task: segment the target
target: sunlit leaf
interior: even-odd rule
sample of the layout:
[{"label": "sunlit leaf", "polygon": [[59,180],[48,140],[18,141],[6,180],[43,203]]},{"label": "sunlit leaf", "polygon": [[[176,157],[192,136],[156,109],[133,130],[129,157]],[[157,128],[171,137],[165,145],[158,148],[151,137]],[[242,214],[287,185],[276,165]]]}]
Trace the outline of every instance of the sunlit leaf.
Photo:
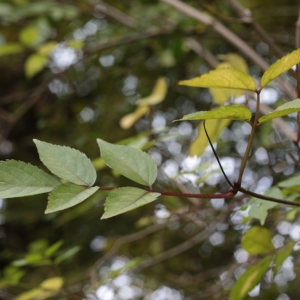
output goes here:
[{"label": "sunlit leaf", "polygon": [[19,34],[19,38],[20,42],[29,47],[36,45],[37,41],[38,43],[40,33],[37,27],[32,25],[31,25],[22,29]]},{"label": "sunlit leaf", "polygon": [[78,204],[85,200],[96,192],[100,188],[96,187],[88,187],[77,185],[70,183],[62,184],[54,189],[49,195],[47,208],[45,213],[51,213],[57,211],[63,210]]},{"label": "sunlit leaf", "polygon": [[273,256],[268,256],[263,259],[246,270],[236,282],[230,294],[229,300],[243,300],[248,294],[260,281],[268,269],[273,259]]},{"label": "sunlit leaf", "polygon": [[156,200],[160,195],[159,193],[154,193],[143,190],[138,188],[130,187],[124,187],[118,188],[110,192],[106,200],[105,205],[105,212],[101,219],[106,219],[135,209],[139,207],[152,202]]},{"label": "sunlit leaf", "polygon": [[62,287],[64,283],[64,281],[62,277],[53,277],[45,280],[40,284],[40,288],[41,287],[46,290],[55,291],[59,291]]},{"label": "sunlit leaf", "polygon": [[48,62],[48,56],[42,54],[36,53],[31,55],[26,59],[24,67],[25,69],[25,74],[27,78],[31,78],[44,69],[44,68]]},{"label": "sunlit leaf", "polygon": [[274,274],[273,276],[275,277],[280,268],[284,262],[291,254],[296,243],[297,242],[291,241],[290,241],[276,254],[274,261],[275,266],[274,267]]},{"label": "sunlit leaf", "polygon": [[14,54],[19,53],[23,51],[23,47],[19,44],[15,43],[7,43],[9,44],[0,45],[0,57],[6,55]]},{"label": "sunlit leaf", "polygon": [[[225,119],[214,119],[216,120],[212,120],[206,121],[206,128],[209,136],[212,142],[216,142],[223,131],[226,127],[230,124],[231,120]],[[192,143],[189,152],[189,156],[201,156],[205,149],[208,144],[208,140],[206,136],[204,131],[203,124],[201,123],[198,128],[198,132],[197,136],[193,142]]]},{"label": "sunlit leaf", "polygon": [[81,185],[86,185],[91,186],[95,183],[96,177],[96,172],[89,158],[83,153],[77,150],[68,147],[55,145],[37,140],[35,139],[34,141],[37,147],[39,154],[41,160],[46,167],[54,174],[64,179],[76,184]]},{"label": "sunlit leaf", "polygon": [[274,111],[258,119],[259,124],[260,123],[263,123],[270,120],[280,117],[285,116],[292,113],[300,111],[300,99],[295,99],[295,100],[288,102],[280,106]]},{"label": "sunlit leaf", "polygon": [[[270,201],[258,199],[258,198],[253,197],[249,202],[250,205],[251,203],[251,207],[248,213],[249,216],[260,220],[260,224],[263,225],[268,214],[268,210],[269,210],[279,205],[278,204],[278,203]],[[281,190],[276,187],[273,187],[266,191],[265,195],[268,196],[281,199],[285,197],[283,195],[281,191]]]},{"label": "sunlit leaf", "polygon": [[168,87],[166,79],[163,77],[159,77],[161,78],[158,78],[151,94],[147,97],[140,99],[137,103],[138,106],[142,106],[155,105],[161,102],[165,99],[167,92]]},{"label": "sunlit leaf", "polygon": [[224,119],[237,120],[249,122],[251,119],[252,115],[251,111],[247,108],[243,106],[235,105],[231,105],[233,106],[225,106],[216,108],[209,111],[202,111],[190,114],[184,116],[180,121],[187,120],[198,120],[217,119]]},{"label": "sunlit leaf", "polygon": [[194,78],[189,80],[180,81],[179,84],[184,85],[197,87],[216,88],[227,88],[247,90],[256,91],[256,84],[253,78],[249,75],[239,70],[232,68],[221,68],[216,70],[210,71],[210,72],[199,77]]},{"label": "sunlit leaf", "polygon": [[243,247],[249,254],[254,255],[263,254],[271,252],[275,250],[275,249],[272,243],[272,236],[270,231],[266,228],[265,227],[253,226],[243,235],[241,243]]},{"label": "sunlit leaf", "polygon": [[280,75],[284,73],[300,62],[300,49],[298,49],[281,58],[281,59],[277,61],[268,68],[264,73],[261,80],[261,87],[265,86],[274,79]]},{"label": "sunlit leaf", "polygon": [[[45,299],[43,294],[44,292],[45,291],[41,288],[35,288],[20,294],[20,295],[14,298],[16,300],[26,300],[41,299],[41,300]],[[52,294],[51,292],[50,296]]]},{"label": "sunlit leaf", "polygon": [[97,139],[101,154],[101,156],[105,162],[108,166],[122,175],[140,184],[145,185],[151,186],[156,179],[157,175],[157,167],[155,162],[150,155],[138,149],[128,146],[110,144],[100,139]]},{"label": "sunlit leaf", "polygon": [[38,194],[49,192],[61,183],[57,179],[38,168],[30,164],[18,161],[12,160],[9,160],[0,162],[0,198],[8,198],[28,196]]},{"label": "sunlit leaf", "polygon": [[51,41],[49,42],[48,42],[40,46],[38,50],[38,53],[44,55],[49,55],[55,48],[57,44],[57,42]]},{"label": "sunlit leaf", "polygon": [[141,107],[137,107],[135,111],[132,113],[128,114],[121,118],[120,122],[120,126],[124,129],[128,129],[138,120],[145,115],[150,111],[150,107],[148,106],[139,106]]}]

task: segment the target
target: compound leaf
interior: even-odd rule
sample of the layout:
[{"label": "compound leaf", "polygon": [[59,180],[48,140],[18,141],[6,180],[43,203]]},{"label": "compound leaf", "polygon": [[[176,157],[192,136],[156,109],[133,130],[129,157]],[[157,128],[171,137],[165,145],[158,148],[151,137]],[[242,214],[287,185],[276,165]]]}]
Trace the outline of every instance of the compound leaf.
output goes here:
[{"label": "compound leaf", "polygon": [[149,192],[142,189],[131,187],[122,187],[113,190],[109,194],[106,200],[105,205],[105,212],[101,219],[106,219],[135,209],[139,207],[154,201],[161,194],[159,193]]},{"label": "compound leaf", "polygon": [[195,120],[214,119],[224,119],[237,120],[249,122],[251,119],[252,115],[251,111],[247,108],[243,106],[237,105],[233,105],[231,106],[225,106],[214,109],[210,111],[203,111],[190,114],[186,115],[181,119],[178,121],[189,120]]},{"label": "compound leaf", "polygon": [[264,73],[261,80],[261,87],[265,86],[274,79],[285,72],[292,68],[292,67],[300,62],[300,49],[298,49],[287,55],[283,57],[270,66]]},{"label": "compound leaf", "polygon": [[226,88],[247,90],[256,91],[256,84],[254,80],[251,76],[247,74],[242,71],[232,68],[219,68],[201,76],[188,80],[180,81],[179,84],[189,86],[211,88]]},{"label": "compound leaf", "polygon": [[274,111],[258,119],[259,124],[260,123],[263,123],[270,120],[287,115],[295,112],[299,112],[300,110],[300,99],[295,99],[295,100],[288,102],[280,106]]},{"label": "compound leaf", "polygon": [[63,146],[55,145],[37,140],[34,140],[38,150],[40,158],[44,165],[54,174],[58,176],[63,179],[67,180],[75,184],[92,186],[95,182],[96,178],[96,171],[91,162],[89,158],[83,153],[75,149]]},{"label": "compound leaf", "polygon": [[49,192],[61,183],[57,179],[41,170],[35,166],[20,161],[10,160],[0,162],[0,197],[3,198],[21,197],[44,193]]},{"label": "compound leaf", "polygon": [[243,300],[252,289],[258,284],[265,273],[268,269],[272,261],[273,257],[274,256],[268,256],[263,259],[257,263],[246,270],[236,282],[230,294],[230,296],[229,300]]},{"label": "compound leaf", "polygon": [[76,205],[82,202],[95,193],[99,188],[97,187],[88,187],[77,185],[70,183],[62,184],[55,188],[49,195],[47,208],[45,212],[46,214],[65,209]]},{"label": "compound leaf", "polygon": [[129,146],[117,145],[111,144],[100,139],[97,139],[101,154],[102,158],[109,167],[126,177],[134,181],[143,185],[151,186],[155,180],[157,176],[157,167],[155,162],[150,155],[138,149]]},{"label": "compound leaf", "polygon": [[254,255],[263,254],[271,252],[275,250],[275,249],[272,243],[272,236],[270,232],[267,228],[256,226],[254,226],[244,234],[242,238],[242,242],[241,243],[243,247],[249,254]]}]

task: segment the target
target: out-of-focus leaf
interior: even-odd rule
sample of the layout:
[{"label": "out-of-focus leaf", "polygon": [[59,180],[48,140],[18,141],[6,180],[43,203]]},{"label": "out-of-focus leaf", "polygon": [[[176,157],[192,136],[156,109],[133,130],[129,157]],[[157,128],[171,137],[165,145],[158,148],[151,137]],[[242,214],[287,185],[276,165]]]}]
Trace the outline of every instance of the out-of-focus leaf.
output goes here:
[{"label": "out-of-focus leaf", "polygon": [[[206,121],[206,128],[209,136],[212,142],[216,142],[223,131],[226,127],[230,124],[231,120],[225,119],[217,119],[213,120],[210,120]],[[205,149],[208,144],[208,141],[203,128],[202,123],[199,126],[198,130],[198,134],[194,141],[192,143],[189,152],[189,156],[201,156]]]},{"label": "out-of-focus leaf", "polygon": [[48,62],[48,56],[37,53],[31,55],[26,59],[24,67],[25,69],[25,74],[27,78],[31,78],[44,69],[44,68]]},{"label": "out-of-focus leaf", "polygon": [[[251,198],[249,202],[252,205],[249,211],[248,215],[253,218],[259,219],[261,224],[262,225],[263,225],[267,216],[269,210],[279,204],[271,201],[263,200],[256,198]],[[264,194],[271,197],[282,199],[284,197],[280,189],[276,187],[272,187]]]},{"label": "out-of-focus leaf", "polygon": [[179,84],[184,85],[196,87],[217,88],[226,88],[247,90],[256,91],[256,84],[253,78],[249,75],[239,70],[231,68],[221,68],[212,71],[199,77],[194,78],[189,80],[180,81]]},{"label": "out-of-focus leaf", "polygon": [[263,259],[246,270],[236,282],[230,294],[229,300],[244,300],[247,295],[260,281],[268,269],[273,259],[273,256],[268,256]]},{"label": "out-of-focus leaf", "polygon": [[271,252],[275,250],[275,249],[272,243],[272,236],[269,230],[265,227],[253,226],[243,235],[241,243],[243,247],[249,254],[254,255],[263,254]]},{"label": "out-of-focus leaf", "polygon": [[44,142],[34,139],[36,145],[39,153],[40,158],[44,165],[54,174],[58,176],[63,179],[67,180],[75,184],[92,186],[95,182],[97,174],[89,158],[83,153],[75,149],[63,146],[54,145],[49,143]]},{"label": "out-of-focus leaf", "polygon": [[39,47],[38,52],[39,53],[43,55],[49,55],[55,48],[57,44],[57,42],[51,41],[52,42],[48,42],[44,44]]},{"label": "out-of-focus leaf", "polygon": [[150,111],[150,107],[148,106],[139,106],[141,107],[137,107],[135,111],[132,113],[128,114],[121,118],[120,122],[120,126],[124,129],[128,129],[133,126],[132,125],[136,123],[137,119],[138,120],[145,115]]},{"label": "out-of-focus leaf", "polygon": [[295,175],[295,176],[285,180],[278,183],[278,186],[282,188],[290,188],[296,186],[300,186],[300,174],[299,174]]},{"label": "out-of-focus leaf", "polygon": [[280,106],[274,111],[258,119],[259,124],[260,123],[263,123],[267,121],[287,115],[295,112],[299,112],[300,110],[300,99],[295,99],[295,100],[288,102]]},{"label": "out-of-focus leaf", "polygon": [[41,287],[46,290],[57,291],[59,291],[62,287],[64,283],[64,281],[62,277],[53,277],[45,280],[40,284],[40,288]]},{"label": "out-of-focus leaf", "polygon": [[76,253],[80,251],[81,248],[79,246],[75,246],[68,250],[63,252],[62,254],[55,259],[55,263],[59,264],[60,263],[65,260],[70,258],[76,254]]},{"label": "out-of-focus leaf", "polygon": [[71,40],[67,41],[66,45],[69,47],[73,48],[74,49],[82,49],[84,46],[84,42],[80,40]]},{"label": "out-of-focus leaf", "polygon": [[274,274],[273,276],[275,277],[280,268],[284,262],[291,254],[293,250],[295,244],[297,244],[293,241],[291,241],[285,245],[276,255],[274,261],[275,264],[274,269]]},{"label": "out-of-focus leaf", "polygon": [[102,158],[108,166],[122,175],[134,181],[143,185],[151,186],[156,179],[157,175],[157,166],[155,162],[150,155],[138,149],[128,146],[116,145],[108,143],[100,139],[97,139],[101,154]]},{"label": "out-of-focus leaf", "polygon": [[280,75],[284,73],[300,62],[300,49],[298,49],[288,54],[277,61],[268,68],[264,73],[261,80],[261,87],[265,86],[274,79]]},{"label": "out-of-focus leaf", "polygon": [[19,53],[23,51],[23,47],[20,44],[16,43],[7,43],[9,44],[0,45],[0,57],[3,56],[13,54]]},{"label": "out-of-focus leaf", "polygon": [[197,120],[218,119],[226,119],[243,121],[250,122],[252,115],[251,111],[247,108],[243,106],[237,105],[234,105],[230,106],[225,106],[216,108],[209,111],[202,111],[186,115],[181,119],[177,121],[190,120]]},{"label": "out-of-focus leaf", "polygon": [[47,248],[45,252],[45,256],[48,257],[52,256],[62,245],[63,244],[63,240],[61,240],[52,245],[48,248]]},{"label": "out-of-focus leaf", "polygon": [[163,77],[159,77],[161,78],[158,78],[151,94],[147,97],[140,99],[137,103],[138,106],[142,106],[155,105],[161,102],[165,99],[167,92],[168,87],[166,79]]},{"label": "out-of-focus leaf", "polygon": [[[40,300],[46,299],[44,294],[44,290],[41,288],[34,288],[19,295],[14,299],[17,300],[27,300],[42,299]],[[50,295],[52,294],[51,292]],[[47,296],[48,298],[48,293]]]},{"label": "out-of-focus leaf", "polygon": [[100,188],[96,187],[88,187],[77,185],[70,183],[62,184],[53,190],[49,195],[47,208],[45,212],[46,214],[65,209],[76,205],[80,203],[85,200],[96,192]]},{"label": "out-of-focus leaf", "polygon": [[152,202],[156,200],[160,195],[159,193],[154,193],[143,190],[138,188],[130,187],[121,187],[123,188],[118,188],[109,193],[105,203],[105,212],[101,218],[102,219],[106,219],[135,209],[139,207]]},{"label": "out-of-focus leaf", "polygon": [[229,53],[227,54],[222,54],[218,55],[218,58],[226,62],[234,68],[242,71],[246,73],[248,73],[248,66],[244,58],[239,55],[235,53]]},{"label": "out-of-focus leaf", "polygon": [[36,45],[39,39],[40,33],[37,27],[32,25],[31,25],[22,29],[19,34],[19,39],[21,43],[29,47]]}]

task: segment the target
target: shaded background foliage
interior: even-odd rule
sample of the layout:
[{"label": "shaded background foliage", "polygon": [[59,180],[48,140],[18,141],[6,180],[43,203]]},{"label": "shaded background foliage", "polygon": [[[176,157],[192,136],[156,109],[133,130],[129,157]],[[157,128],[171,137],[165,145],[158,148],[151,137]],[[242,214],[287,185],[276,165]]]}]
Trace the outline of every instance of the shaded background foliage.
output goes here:
[{"label": "shaded background foliage", "polygon": [[[178,86],[177,81],[204,74],[216,65],[220,54],[237,53],[246,60],[251,76],[260,77],[263,70],[249,59],[248,55],[231,44],[214,30],[214,26],[206,26],[164,1],[38,1],[17,0],[0,2],[0,58],[1,106],[0,110],[1,134],[0,154],[2,159],[12,158],[39,165],[38,155],[32,138],[79,149],[98,163],[99,152],[95,139],[99,138],[114,143],[130,138],[153,156],[159,166],[159,175],[155,189],[198,191],[200,186],[202,193],[212,193],[227,190],[227,185],[216,167],[214,157],[209,149],[204,152],[202,160],[186,159],[192,141],[196,136],[198,124],[192,122],[172,123],[172,121],[197,110],[208,110],[216,106],[208,90]],[[48,277],[60,276],[65,280],[64,290],[55,299],[168,299],[226,299],[234,281],[256,258],[248,255],[240,246],[241,235],[253,224],[259,224],[255,219],[242,222],[246,214],[239,210],[250,198],[240,195],[229,201],[218,200],[204,201],[174,197],[162,197],[156,202],[120,216],[100,221],[106,192],[98,192],[88,200],[66,211],[45,215],[46,197],[42,195],[21,199],[1,200],[0,258],[3,288],[1,298],[10,299],[37,286]],[[298,165],[290,157],[298,157],[296,145],[269,122],[259,129],[254,142],[254,150],[245,173],[244,186],[260,193],[298,171]],[[254,18],[284,54],[293,50],[297,39],[296,24],[298,11],[298,1],[243,1],[239,2],[251,10]],[[253,28],[252,23],[240,17],[233,8],[232,1],[188,1],[189,5],[216,18],[245,41],[268,63],[274,62],[278,57],[274,50]],[[299,292],[296,276],[299,272],[299,259],[295,251],[294,262],[290,257],[276,281],[266,276],[258,289],[251,294],[254,299],[296,299]],[[235,180],[249,131],[248,127],[234,121],[222,134],[217,146],[218,153],[224,160],[229,177]],[[164,101],[154,106],[150,114],[139,120],[131,129],[123,130],[118,123],[123,116],[134,111],[136,100],[150,94],[157,78],[164,76],[168,83],[168,92]],[[274,244],[300,239],[297,215],[286,220],[287,207],[278,207],[270,213],[264,225],[272,231]],[[48,262],[42,259],[22,266],[22,279],[14,284],[3,284],[8,267],[15,261],[35,252],[34,248],[44,249],[62,239],[63,244]],[[97,182],[99,186],[119,186],[132,185],[126,178],[118,176],[100,164]],[[280,86],[274,82],[264,97],[264,103],[273,107],[290,99],[284,92],[275,92]],[[31,75],[33,66],[27,66],[30,55],[41,55],[40,48],[50,42],[54,48],[46,54],[47,62],[40,64],[40,70]],[[292,131],[296,131],[295,116],[284,118]],[[70,253],[58,266],[54,260],[65,253]],[[291,85],[295,84],[290,75],[283,78]],[[138,135],[145,132],[143,140]]]}]

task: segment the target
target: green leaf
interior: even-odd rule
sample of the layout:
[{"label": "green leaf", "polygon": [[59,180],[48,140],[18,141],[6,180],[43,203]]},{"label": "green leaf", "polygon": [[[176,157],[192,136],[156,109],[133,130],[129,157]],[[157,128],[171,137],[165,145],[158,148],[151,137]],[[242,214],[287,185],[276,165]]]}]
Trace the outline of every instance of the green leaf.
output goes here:
[{"label": "green leaf", "polygon": [[290,256],[293,250],[294,246],[297,243],[293,241],[291,241],[281,249],[280,250],[276,255],[275,257],[274,264],[275,262],[274,270],[274,274],[273,276],[275,277],[279,269],[287,258]]},{"label": "green leaf", "polygon": [[268,256],[263,259],[257,263],[246,270],[236,282],[230,294],[230,296],[229,300],[243,300],[247,295],[260,281],[272,262],[273,256]]},{"label": "green leaf", "polygon": [[97,139],[101,154],[101,156],[105,162],[108,166],[122,175],[134,181],[143,185],[151,186],[156,179],[157,175],[157,167],[155,162],[150,155],[138,149],[128,146],[118,145],[114,145],[104,141],[100,139]]},{"label": "green leaf", "polygon": [[288,102],[280,106],[274,111],[258,119],[259,124],[260,123],[263,123],[270,120],[284,116],[295,112],[299,112],[300,110],[300,99],[295,99],[295,100]]},{"label": "green leaf", "polygon": [[3,56],[13,54],[19,53],[23,51],[23,47],[19,44],[15,43],[7,43],[9,44],[0,45],[0,57]]},{"label": "green leaf", "polygon": [[19,34],[19,40],[25,45],[30,47],[35,45],[38,42],[40,34],[38,28],[35,26],[30,25],[22,29]]},{"label": "green leaf", "polygon": [[46,65],[48,61],[48,56],[37,53],[31,55],[26,59],[24,67],[25,69],[25,74],[27,78],[31,78],[41,71],[42,70],[43,70]]},{"label": "green leaf", "polygon": [[105,212],[101,219],[106,219],[135,209],[139,207],[149,203],[155,201],[160,194],[146,191],[138,188],[130,187],[124,187],[118,188],[110,192],[106,200],[105,205]]},{"label": "green leaf", "polygon": [[82,202],[95,193],[99,188],[97,187],[86,187],[78,185],[75,185],[71,183],[62,184],[53,190],[49,195],[47,208],[45,212],[46,214],[65,209],[76,205]]},{"label": "green leaf", "polygon": [[282,188],[290,188],[295,186],[299,186],[300,184],[300,174],[297,175],[291,178],[285,180],[278,183],[278,186]]},{"label": "green leaf", "polygon": [[[249,211],[248,215],[253,218],[259,219],[260,220],[260,224],[263,225],[267,216],[269,210],[279,204],[271,201],[263,200],[256,198],[251,198],[252,199],[248,203],[252,205]],[[272,187],[264,194],[271,197],[280,198],[284,198],[284,197],[280,189],[276,187]]]},{"label": "green leaf", "polygon": [[81,248],[79,246],[75,246],[71,248],[66,251],[65,251],[59,256],[55,259],[55,263],[59,264],[61,262],[72,257],[73,256],[78,252],[79,252]]},{"label": "green leaf", "polygon": [[96,178],[96,172],[89,158],[83,153],[77,150],[68,147],[55,145],[37,140],[34,140],[38,150],[40,158],[44,165],[54,174],[58,176],[75,184],[92,186],[95,182]]},{"label": "green leaf", "polygon": [[52,277],[43,281],[40,285],[43,289],[50,291],[59,291],[62,287],[64,283],[64,279],[61,277]]},{"label": "green leaf", "polygon": [[[206,122],[206,127],[208,134],[210,138],[213,143],[217,141],[220,135],[226,127],[230,124],[231,120],[225,119],[213,119],[215,120],[210,120]],[[198,132],[197,136],[193,142],[192,143],[189,152],[189,156],[201,156],[205,149],[208,144],[208,140],[205,133],[204,129],[201,122],[198,128]]]},{"label": "green leaf", "polygon": [[247,90],[256,91],[256,84],[254,80],[251,76],[247,74],[242,71],[232,68],[221,68],[212,71],[199,77],[194,78],[189,80],[180,81],[179,84],[182,85],[198,87],[215,88],[226,88]]},{"label": "green leaf", "polygon": [[261,87],[265,86],[274,79],[285,72],[292,68],[292,67],[300,62],[300,49],[298,49],[287,55],[283,57],[270,66],[264,73],[261,80]]},{"label": "green leaf", "polygon": [[59,241],[55,243],[48,248],[46,249],[45,254],[44,252],[45,257],[51,257],[62,245],[63,244],[63,240],[59,240]]},{"label": "green leaf", "polygon": [[0,162],[0,198],[10,198],[28,196],[49,192],[54,188],[60,184],[60,183],[57,179],[34,166],[20,161],[10,160]]},{"label": "green leaf", "polygon": [[225,106],[214,109],[210,111],[203,111],[190,114],[184,116],[182,119],[181,119],[177,121],[190,120],[194,120],[215,119],[224,119],[237,120],[249,122],[251,119],[252,115],[251,111],[247,108],[243,106],[237,105],[234,105],[230,106]]},{"label": "green leaf", "polygon": [[270,232],[267,228],[256,226],[254,226],[244,234],[242,238],[242,242],[241,243],[243,247],[249,254],[254,255],[263,254],[271,252],[275,250],[275,249],[272,243],[272,236]]}]

